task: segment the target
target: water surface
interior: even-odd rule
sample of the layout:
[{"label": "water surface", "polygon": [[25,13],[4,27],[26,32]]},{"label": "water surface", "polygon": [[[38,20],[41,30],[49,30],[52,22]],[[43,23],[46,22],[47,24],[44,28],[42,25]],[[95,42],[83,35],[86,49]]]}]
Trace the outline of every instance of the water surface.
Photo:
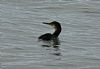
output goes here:
[{"label": "water surface", "polygon": [[[0,69],[100,69],[100,1],[98,0],[1,0],[0,3]],[[49,47],[42,47],[40,41],[39,43],[37,37],[47,32],[53,32],[51,27],[42,24],[42,22],[50,22],[54,20],[55,20],[61,23],[62,27],[62,31],[59,37],[60,41],[60,43],[59,48]],[[59,54],[61,55],[57,55],[57,53]]]}]

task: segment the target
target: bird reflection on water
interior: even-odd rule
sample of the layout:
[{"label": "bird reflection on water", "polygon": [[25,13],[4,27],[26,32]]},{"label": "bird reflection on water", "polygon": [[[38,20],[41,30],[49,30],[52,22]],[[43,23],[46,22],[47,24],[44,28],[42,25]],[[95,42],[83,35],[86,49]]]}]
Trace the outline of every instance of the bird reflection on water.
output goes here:
[{"label": "bird reflection on water", "polygon": [[[58,37],[61,32],[62,29],[60,23],[56,21],[54,21],[50,23],[43,22],[43,24],[46,24],[52,26],[55,30],[53,34],[49,33],[44,34],[39,37],[38,36],[39,41],[43,41],[45,44],[42,45],[42,47],[52,47],[56,50],[54,51],[58,51],[59,49],[60,42]],[[54,53],[54,55],[58,55],[57,56],[61,55],[61,53]]]}]

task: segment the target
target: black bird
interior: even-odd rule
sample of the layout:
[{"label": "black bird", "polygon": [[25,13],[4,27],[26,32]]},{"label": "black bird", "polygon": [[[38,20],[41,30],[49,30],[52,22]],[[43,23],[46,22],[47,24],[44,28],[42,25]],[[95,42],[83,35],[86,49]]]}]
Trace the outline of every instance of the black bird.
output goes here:
[{"label": "black bird", "polygon": [[53,34],[49,33],[44,34],[37,38],[40,40],[46,41],[50,41],[56,39],[58,39],[59,34],[60,34],[62,29],[60,23],[56,21],[54,21],[50,23],[43,22],[43,24],[46,24],[52,26],[55,30]]}]

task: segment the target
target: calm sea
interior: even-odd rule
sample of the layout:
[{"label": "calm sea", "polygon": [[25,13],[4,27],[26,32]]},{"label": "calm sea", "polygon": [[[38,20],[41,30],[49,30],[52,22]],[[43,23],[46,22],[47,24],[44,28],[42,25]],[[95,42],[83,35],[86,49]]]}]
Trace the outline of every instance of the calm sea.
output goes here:
[{"label": "calm sea", "polygon": [[[100,69],[100,0],[0,0],[0,69]],[[59,37],[60,41],[60,44],[58,48],[50,47],[43,47],[41,43],[39,42],[38,41],[38,36],[48,32],[52,33],[53,29],[49,26],[42,24],[42,22],[48,22],[55,21],[53,20],[60,22],[62,26],[62,31]]]}]

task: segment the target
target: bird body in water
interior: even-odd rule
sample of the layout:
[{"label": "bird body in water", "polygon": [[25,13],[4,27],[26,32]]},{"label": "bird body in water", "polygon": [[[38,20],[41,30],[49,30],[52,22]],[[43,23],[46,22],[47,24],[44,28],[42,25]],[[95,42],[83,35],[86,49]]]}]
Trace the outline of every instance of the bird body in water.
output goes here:
[{"label": "bird body in water", "polygon": [[40,40],[46,41],[50,41],[56,39],[58,39],[59,34],[61,33],[61,28],[62,30],[60,23],[56,21],[54,21],[50,23],[43,22],[43,24],[46,24],[52,26],[55,30],[53,34],[49,33],[44,34],[37,38]]}]

